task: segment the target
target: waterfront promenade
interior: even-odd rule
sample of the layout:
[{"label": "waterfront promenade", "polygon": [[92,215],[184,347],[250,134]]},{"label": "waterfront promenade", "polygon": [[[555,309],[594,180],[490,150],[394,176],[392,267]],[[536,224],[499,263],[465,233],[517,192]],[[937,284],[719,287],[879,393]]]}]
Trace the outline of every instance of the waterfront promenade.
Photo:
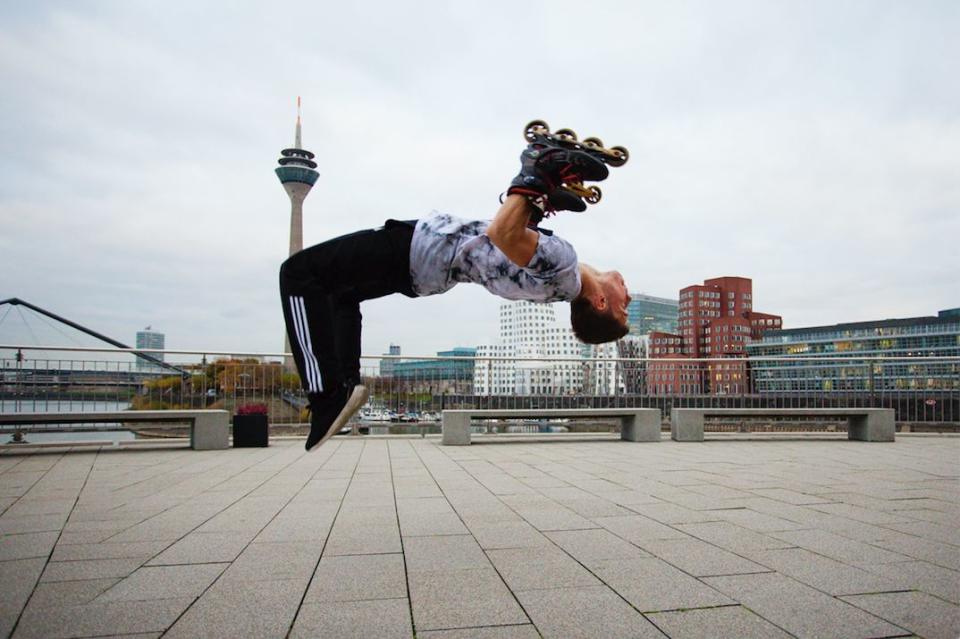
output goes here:
[{"label": "waterfront promenade", "polygon": [[914,435],[883,444],[806,438],[740,439],[724,435],[703,443],[630,443],[599,437],[480,435],[470,447],[441,447],[437,437],[338,437],[312,454],[303,453],[302,439],[273,441],[269,448],[196,451],[183,448],[26,449],[0,452],[0,636],[53,638],[131,635],[142,637],[411,637],[435,639],[569,637],[958,637],[960,628],[960,438]]}]

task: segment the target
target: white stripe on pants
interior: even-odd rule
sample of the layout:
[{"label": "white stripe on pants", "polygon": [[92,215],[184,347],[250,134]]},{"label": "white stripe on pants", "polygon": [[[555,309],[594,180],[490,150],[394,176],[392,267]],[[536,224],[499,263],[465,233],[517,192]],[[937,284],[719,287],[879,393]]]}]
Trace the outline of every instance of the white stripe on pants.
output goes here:
[{"label": "white stripe on pants", "polygon": [[296,333],[296,337],[303,355],[306,369],[308,391],[318,393],[323,391],[322,378],[318,361],[312,350],[312,346],[303,297],[290,296],[289,300]]}]

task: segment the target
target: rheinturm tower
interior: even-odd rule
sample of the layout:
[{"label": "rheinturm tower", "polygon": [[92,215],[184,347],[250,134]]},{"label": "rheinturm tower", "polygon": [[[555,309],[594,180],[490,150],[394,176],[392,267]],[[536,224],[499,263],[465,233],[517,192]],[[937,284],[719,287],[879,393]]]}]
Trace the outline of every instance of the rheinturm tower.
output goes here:
[{"label": "rheinturm tower", "polygon": [[[318,178],[317,165],[313,160],[315,154],[302,148],[301,131],[300,96],[297,100],[297,115],[294,144],[292,148],[286,148],[281,151],[281,157],[278,161],[279,165],[275,171],[291,201],[291,209],[289,247],[290,256],[303,249],[303,202]],[[292,358],[287,356],[284,362],[286,368],[292,371],[294,367]],[[285,334],[284,353],[290,353],[289,339]]]},{"label": "rheinturm tower", "polygon": [[300,100],[298,96],[297,105],[297,116],[294,147],[281,150],[281,157],[278,161],[279,165],[275,171],[291,201],[291,213],[289,255],[293,254],[303,249],[303,229],[302,210],[303,202],[318,178],[317,165],[313,160],[315,154],[302,148],[301,133]]}]

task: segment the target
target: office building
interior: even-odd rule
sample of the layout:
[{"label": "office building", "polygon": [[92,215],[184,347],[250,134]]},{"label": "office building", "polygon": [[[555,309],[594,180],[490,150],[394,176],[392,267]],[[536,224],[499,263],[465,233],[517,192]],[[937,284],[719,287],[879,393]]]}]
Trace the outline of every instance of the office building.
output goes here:
[{"label": "office building", "polygon": [[[136,333],[136,349],[159,349],[161,350],[165,348],[165,334],[152,330],[151,326],[147,326],[146,328]],[[142,357],[136,356],[136,369],[139,371],[158,371],[163,369],[156,362]],[[165,361],[165,354],[161,352],[159,353],[146,353],[155,360]]]},{"label": "office building", "polygon": [[[881,320],[769,331],[747,346],[756,393],[840,393],[853,391],[960,390],[960,309],[947,309],[934,316]],[[786,358],[774,361],[761,359],[769,357]],[[949,362],[941,362],[937,358],[954,358]]]},{"label": "office building", "polygon": [[679,304],[678,300],[656,297],[642,293],[631,293],[632,300],[628,305],[628,320],[631,335],[646,335],[652,332],[676,333],[678,329],[678,318]]},{"label": "office building", "polygon": [[434,394],[441,394],[446,392],[464,394],[469,393],[472,386],[474,375],[474,359],[477,352],[477,348],[456,347],[449,350],[437,352],[437,357],[445,359],[413,360],[398,361],[394,364],[391,376],[397,385],[406,384],[409,390],[415,392],[428,392]]}]

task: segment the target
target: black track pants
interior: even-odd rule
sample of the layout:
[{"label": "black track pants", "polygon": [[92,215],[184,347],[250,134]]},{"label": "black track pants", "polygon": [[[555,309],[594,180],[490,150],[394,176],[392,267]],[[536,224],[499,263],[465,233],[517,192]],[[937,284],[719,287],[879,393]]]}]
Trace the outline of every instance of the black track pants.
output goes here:
[{"label": "black track pants", "polygon": [[360,302],[396,293],[414,297],[409,272],[409,249],[416,221],[387,220],[384,227],[345,235],[300,251],[284,262],[280,270],[280,289],[287,334],[302,384],[312,403],[321,400],[339,386],[347,382],[354,383],[360,379],[361,322]]}]

